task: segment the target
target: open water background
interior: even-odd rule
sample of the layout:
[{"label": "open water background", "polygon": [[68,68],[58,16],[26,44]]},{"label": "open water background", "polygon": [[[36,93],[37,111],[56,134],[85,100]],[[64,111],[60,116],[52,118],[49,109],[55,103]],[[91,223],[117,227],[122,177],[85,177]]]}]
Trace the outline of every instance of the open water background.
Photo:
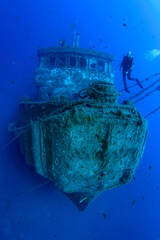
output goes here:
[{"label": "open water background", "polygon": [[[38,64],[37,51],[38,47],[48,47],[57,46],[58,41],[63,37],[71,44],[73,34],[72,25],[77,17],[80,34],[80,47],[89,48],[89,36],[93,37],[92,41],[97,50],[105,51],[115,56],[113,68],[118,65],[128,50],[132,51],[135,57],[135,63],[132,74],[141,80],[160,71],[160,56],[150,61],[145,58],[145,52],[154,49],[160,49],[160,0],[154,0],[74,0],[51,0],[26,0],[6,0],[0,3],[0,123],[0,144],[1,148],[14,137],[7,131],[9,123],[16,120],[18,113],[18,102],[23,95],[34,96],[36,90],[33,85],[34,69]],[[26,165],[18,145],[15,141],[0,153],[0,240],[64,240],[155,240],[160,240],[160,116],[160,110],[148,117],[149,125],[149,133],[145,151],[135,175],[135,179],[129,184],[119,188],[106,191],[83,212],[79,212],[72,202],[67,198],[51,183],[44,185],[14,199],[18,194],[43,182],[43,178],[34,172],[33,168]],[[160,105],[160,92],[158,91],[135,105],[143,117]],[[115,84],[118,91],[123,88],[121,72],[117,69],[115,73]],[[132,96],[123,92],[120,101]],[[136,93],[140,89],[136,87],[132,90],[132,94]],[[152,82],[159,77],[148,80]],[[136,204],[131,204],[134,199]],[[145,82],[145,86],[150,83]]]}]

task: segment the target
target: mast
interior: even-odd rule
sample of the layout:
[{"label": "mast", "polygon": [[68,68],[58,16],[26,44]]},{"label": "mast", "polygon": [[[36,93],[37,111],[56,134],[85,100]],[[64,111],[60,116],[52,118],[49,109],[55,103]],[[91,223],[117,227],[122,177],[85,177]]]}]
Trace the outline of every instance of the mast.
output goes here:
[{"label": "mast", "polygon": [[73,40],[73,48],[78,48],[79,46],[79,42],[80,34],[77,30],[77,18],[76,18],[74,26]]}]

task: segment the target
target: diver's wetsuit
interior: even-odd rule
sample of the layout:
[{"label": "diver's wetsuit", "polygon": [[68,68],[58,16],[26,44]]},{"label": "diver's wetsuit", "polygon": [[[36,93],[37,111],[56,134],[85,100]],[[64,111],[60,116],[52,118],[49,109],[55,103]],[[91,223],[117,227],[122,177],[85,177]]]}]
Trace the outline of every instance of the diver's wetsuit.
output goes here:
[{"label": "diver's wetsuit", "polygon": [[126,76],[127,74],[127,78],[130,80],[136,81],[137,83],[140,87],[141,88],[143,88],[142,84],[140,82],[137,78],[132,78],[131,75],[132,67],[134,63],[133,62],[133,56],[129,56],[127,55],[126,57],[125,55],[121,64],[120,69],[123,67],[123,79],[125,90],[125,91],[129,92],[126,81]]}]

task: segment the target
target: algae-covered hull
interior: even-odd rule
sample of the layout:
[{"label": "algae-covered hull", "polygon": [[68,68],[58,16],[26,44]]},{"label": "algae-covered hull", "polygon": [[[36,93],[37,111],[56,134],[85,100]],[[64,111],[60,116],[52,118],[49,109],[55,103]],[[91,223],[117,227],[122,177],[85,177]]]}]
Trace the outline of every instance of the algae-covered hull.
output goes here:
[{"label": "algae-covered hull", "polygon": [[20,116],[18,124],[26,126],[24,133],[20,137],[21,149],[25,156],[27,163],[34,166],[36,172],[43,176],[51,181],[75,203],[77,207],[81,210],[85,209],[88,204],[102,192],[107,189],[117,187],[130,182],[138,165],[143,153],[145,145],[147,133],[147,121],[143,119],[130,102],[127,102],[123,105],[116,104],[115,102],[110,103],[106,101],[102,101],[94,99],[81,100],[70,102],[20,102]]}]

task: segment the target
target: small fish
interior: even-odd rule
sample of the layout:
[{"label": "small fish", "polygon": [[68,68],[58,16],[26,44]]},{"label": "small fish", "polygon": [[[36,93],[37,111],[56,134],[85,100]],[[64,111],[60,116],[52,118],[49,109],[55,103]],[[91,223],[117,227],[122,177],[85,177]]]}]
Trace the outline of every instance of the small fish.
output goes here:
[{"label": "small fish", "polygon": [[15,84],[15,82],[11,80],[10,82],[13,84]]},{"label": "small fish", "polygon": [[127,24],[125,23],[122,24],[124,25],[122,26],[127,27]]},{"label": "small fish", "polygon": [[132,203],[132,205],[134,205],[136,200],[133,200]]},{"label": "small fish", "polygon": [[19,19],[20,17],[18,14],[17,18]]},{"label": "small fish", "polygon": [[151,164],[149,167],[149,170],[153,169],[152,168]]},{"label": "small fish", "polygon": [[99,41],[102,42],[103,41],[102,38],[99,38]]},{"label": "small fish", "polygon": [[105,49],[109,47],[105,46]]},{"label": "small fish", "polygon": [[142,196],[142,200],[144,200],[144,196]]},{"label": "small fish", "polygon": [[87,196],[83,198],[78,202],[81,203],[87,199],[88,199],[88,196]]},{"label": "small fish", "polygon": [[70,24],[71,29],[72,28],[76,28],[76,25],[74,24]]},{"label": "small fish", "polygon": [[106,214],[104,212],[103,215],[104,219],[106,219]]}]

